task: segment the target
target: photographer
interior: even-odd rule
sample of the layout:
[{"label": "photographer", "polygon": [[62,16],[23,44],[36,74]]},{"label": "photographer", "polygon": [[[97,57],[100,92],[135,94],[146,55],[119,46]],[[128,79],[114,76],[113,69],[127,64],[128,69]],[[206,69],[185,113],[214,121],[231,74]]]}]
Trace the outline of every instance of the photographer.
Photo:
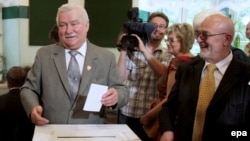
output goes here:
[{"label": "photographer", "polygon": [[150,108],[151,103],[158,97],[158,92],[156,88],[156,83],[159,78],[167,69],[167,65],[171,59],[171,55],[167,51],[165,48],[161,47],[161,42],[165,36],[165,32],[169,22],[168,17],[164,14],[160,12],[155,12],[150,15],[148,19],[148,23],[154,23],[155,27],[154,31],[150,35],[144,46],[143,40],[139,36],[135,34],[130,34],[138,39],[138,47],[134,47],[135,51],[133,51],[128,48],[122,46],[121,43],[122,37],[126,36],[123,33],[118,40],[118,44],[120,44],[120,54],[118,62],[118,67],[121,77],[128,87],[129,89],[129,99],[128,104],[120,109],[119,118],[119,123],[123,124],[127,124],[143,141],[151,140],[144,131],[140,122],[140,117],[144,115]]}]

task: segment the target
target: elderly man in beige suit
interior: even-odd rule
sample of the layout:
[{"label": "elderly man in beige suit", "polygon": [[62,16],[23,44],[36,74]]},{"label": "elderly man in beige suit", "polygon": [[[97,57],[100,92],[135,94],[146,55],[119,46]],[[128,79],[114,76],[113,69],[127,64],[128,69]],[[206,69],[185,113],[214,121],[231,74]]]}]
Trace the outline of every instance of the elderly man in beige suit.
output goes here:
[{"label": "elderly man in beige suit", "polygon": [[[36,55],[34,63],[25,83],[22,88],[21,95],[22,103],[28,115],[34,124],[38,125],[53,124],[82,124],[86,123],[91,124],[100,124],[104,122],[103,109],[99,112],[91,112],[82,110],[91,84],[93,83],[108,86],[108,90],[102,95],[101,102],[104,107],[109,107],[115,109],[117,109],[126,104],[128,100],[127,89],[124,85],[119,77],[117,69],[115,56],[111,53],[102,48],[98,47],[87,40],[87,34],[89,27],[89,22],[88,15],[84,8],[77,4],[68,3],[63,5],[58,9],[57,18],[57,25],[59,29],[58,33],[60,41],[59,43],[46,46],[39,49]],[[70,56],[69,51],[75,50],[79,52],[76,57],[80,70],[81,75],[79,87],[76,98],[72,101],[70,93],[70,84],[67,71],[69,68]]]}]

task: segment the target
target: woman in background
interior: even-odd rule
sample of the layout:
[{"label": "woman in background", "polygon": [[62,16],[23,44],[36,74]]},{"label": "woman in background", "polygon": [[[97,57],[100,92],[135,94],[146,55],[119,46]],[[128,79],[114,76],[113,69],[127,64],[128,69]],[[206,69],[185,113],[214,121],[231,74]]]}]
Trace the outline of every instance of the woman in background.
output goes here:
[{"label": "woman in background", "polygon": [[194,31],[191,25],[187,23],[176,23],[169,27],[166,32],[167,37],[166,41],[168,48],[168,52],[174,56],[176,57],[172,59],[168,68],[164,75],[160,78],[157,84],[158,89],[160,94],[158,99],[154,102],[153,103],[150,111],[148,111],[145,115],[141,117],[141,122],[144,126],[145,131],[147,132],[150,137],[154,138],[154,140],[159,140],[158,129],[159,124],[158,121],[158,113],[160,112],[163,102],[164,104],[167,100],[168,95],[171,90],[172,87],[175,82],[175,74],[178,67],[180,63],[188,61],[194,58],[193,54],[190,51],[193,45],[194,41]]}]

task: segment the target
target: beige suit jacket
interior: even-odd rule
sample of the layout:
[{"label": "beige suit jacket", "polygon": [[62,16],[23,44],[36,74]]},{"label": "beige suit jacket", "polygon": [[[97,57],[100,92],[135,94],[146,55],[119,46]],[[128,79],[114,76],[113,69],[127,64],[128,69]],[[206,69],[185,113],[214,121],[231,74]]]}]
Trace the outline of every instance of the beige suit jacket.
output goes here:
[{"label": "beige suit jacket", "polygon": [[128,94],[127,89],[122,82],[119,76],[116,63],[116,59],[114,54],[87,41],[87,49],[81,81],[77,98],[76,102],[72,104],[70,100],[70,94],[65,55],[64,47],[55,44],[46,46],[39,49],[35,57],[35,61],[24,85],[21,92],[21,99],[27,114],[30,115],[33,107],[40,105],[43,107],[43,112],[42,116],[50,120],[50,124],[85,124],[83,123],[94,124],[103,123],[104,120],[103,115],[103,110],[100,112],[87,112],[82,110],[84,105],[85,100],[90,88],[90,84],[93,83],[104,85],[106,85],[110,88],[115,88],[118,92],[119,101],[116,108],[119,108],[127,103],[128,99]]}]

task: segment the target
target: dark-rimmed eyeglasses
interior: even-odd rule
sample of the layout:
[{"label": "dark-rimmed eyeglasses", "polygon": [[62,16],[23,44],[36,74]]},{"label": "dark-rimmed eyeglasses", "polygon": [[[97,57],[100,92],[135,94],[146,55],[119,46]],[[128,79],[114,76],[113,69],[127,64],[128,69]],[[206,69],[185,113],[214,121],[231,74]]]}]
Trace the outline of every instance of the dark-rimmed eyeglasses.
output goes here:
[{"label": "dark-rimmed eyeglasses", "polygon": [[222,33],[210,34],[204,31],[195,31],[195,33],[194,34],[196,39],[198,39],[199,36],[200,38],[200,39],[204,41],[205,39],[206,41],[208,37],[213,36],[226,34],[228,33]]}]

